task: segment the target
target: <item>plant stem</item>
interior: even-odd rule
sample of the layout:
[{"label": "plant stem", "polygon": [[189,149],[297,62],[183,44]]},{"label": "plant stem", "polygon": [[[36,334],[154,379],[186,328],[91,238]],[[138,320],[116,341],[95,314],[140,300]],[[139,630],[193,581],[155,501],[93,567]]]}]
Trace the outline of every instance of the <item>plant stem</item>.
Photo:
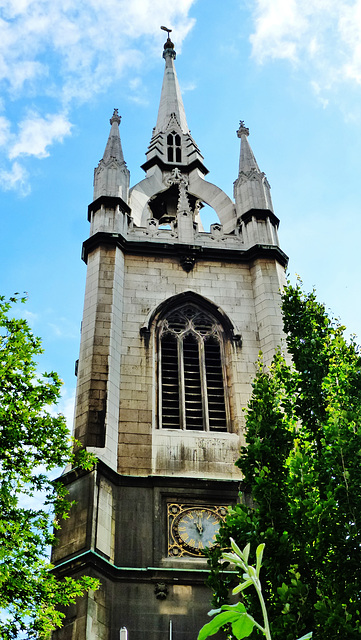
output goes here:
[{"label": "plant stem", "polygon": [[264,634],[267,640],[272,640],[271,636],[266,607],[263,596],[261,586],[258,580],[254,582],[254,583],[259,599],[261,606],[263,616],[264,626]]}]

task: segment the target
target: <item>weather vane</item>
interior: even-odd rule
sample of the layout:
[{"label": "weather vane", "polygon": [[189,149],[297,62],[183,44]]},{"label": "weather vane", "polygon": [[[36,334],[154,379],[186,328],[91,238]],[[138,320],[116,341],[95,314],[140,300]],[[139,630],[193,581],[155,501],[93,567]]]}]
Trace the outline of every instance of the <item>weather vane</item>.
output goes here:
[{"label": "weather vane", "polygon": [[168,39],[170,38],[169,34],[170,34],[171,31],[172,33],[172,29],[170,29],[164,26],[159,27],[164,31],[166,31],[168,34]]}]

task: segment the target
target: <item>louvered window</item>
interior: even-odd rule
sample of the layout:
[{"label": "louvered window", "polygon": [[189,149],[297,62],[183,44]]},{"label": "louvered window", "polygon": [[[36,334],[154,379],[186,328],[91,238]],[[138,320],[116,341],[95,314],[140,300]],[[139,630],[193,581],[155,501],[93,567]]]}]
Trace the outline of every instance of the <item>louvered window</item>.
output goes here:
[{"label": "louvered window", "polygon": [[167,135],[167,156],[168,162],[181,162],[181,140],[180,135],[174,131]]},{"label": "louvered window", "polygon": [[162,389],[162,397],[164,421],[163,426],[167,428],[178,428],[179,424],[179,398],[178,375],[178,354],[177,341],[174,335],[169,333],[163,336],[162,343],[161,375],[164,382]]},{"label": "louvered window", "polygon": [[214,317],[191,303],[171,312],[161,321],[159,331],[160,353],[159,381],[160,395],[160,424],[163,428],[212,431],[227,431],[227,407],[225,393],[225,373],[223,349],[223,330]]}]

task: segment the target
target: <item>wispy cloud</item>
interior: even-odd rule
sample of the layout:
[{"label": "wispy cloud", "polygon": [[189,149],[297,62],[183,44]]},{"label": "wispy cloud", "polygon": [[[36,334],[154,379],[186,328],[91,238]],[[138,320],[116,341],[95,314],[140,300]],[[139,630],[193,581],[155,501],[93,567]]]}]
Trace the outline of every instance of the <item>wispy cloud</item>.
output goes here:
[{"label": "wispy cloud", "polygon": [[10,130],[11,124],[9,120],[3,116],[0,116],[0,147],[4,146],[9,142],[10,138]]},{"label": "wispy cloud", "polygon": [[38,158],[43,158],[48,156],[49,152],[48,148],[55,142],[62,142],[65,136],[70,134],[72,125],[64,114],[53,114],[42,117],[37,114],[31,114],[19,123],[19,133],[14,144],[10,146],[8,155],[10,160],[23,156],[34,156]]},{"label": "wispy cloud", "polygon": [[182,94],[189,91],[193,91],[197,88],[197,84],[195,82],[189,81],[191,82],[181,83],[181,88]]},{"label": "wispy cloud", "polygon": [[5,191],[15,190],[19,192],[20,195],[25,196],[30,193],[30,189],[29,178],[28,173],[24,167],[17,162],[13,162],[8,169],[0,168],[0,187]]},{"label": "wispy cloud", "polygon": [[70,433],[72,432],[74,415],[75,395],[75,388],[71,389],[68,389],[63,386],[61,390],[61,398],[59,402],[56,406],[53,411],[54,414],[62,413],[65,417]]},{"label": "wispy cloud", "polygon": [[[163,36],[159,30],[159,25],[165,23],[176,29],[178,50],[194,22],[188,15],[194,0],[179,0],[174,6],[166,0],[108,0],[101,3],[96,0],[81,1],[77,0],[16,0],[3,0],[0,22],[0,85],[4,99],[4,115],[0,117],[0,146],[4,151],[3,163],[25,156],[39,158],[48,157],[52,144],[61,142],[71,131],[71,109],[92,97],[95,93],[103,91],[128,69],[138,70],[141,66],[143,59],[138,46],[140,39],[146,40],[149,51],[158,47]],[[0,185],[10,188],[19,188],[26,193],[25,183],[28,178],[24,168],[18,163],[4,168],[0,174]],[[20,100],[25,104],[11,124],[7,112],[9,101]],[[134,100],[140,101],[139,87],[135,86],[130,91]],[[39,106],[50,100],[55,108],[45,111]],[[27,100],[30,100],[35,113],[29,115],[26,111]]]},{"label": "wispy cloud", "polygon": [[148,105],[148,99],[146,93],[146,89],[144,86],[142,78],[139,76],[135,77],[130,79],[129,83],[129,87],[130,91],[129,92],[128,99],[137,104],[142,105]]},{"label": "wispy cloud", "polygon": [[290,0],[254,0],[254,17],[255,29],[250,38],[253,56],[257,62],[262,63],[269,59],[284,59],[296,66],[302,66],[309,76],[316,95],[325,107],[327,103],[327,93],[338,88],[346,82],[361,86],[361,0]]},{"label": "wispy cloud", "polygon": [[56,322],[49,322],[48,324],[54,336],[58,338],[73,339],[79,337],[79,331],[77,326],[73,322],[68,319],[64,317],[59,317],[61,318],[57,318]]},{"label": "wispy cloud", "polygon": [[255,5],[255,24],[256,28],[255,33],[251,35],[250,39],[253,47],[253,54],[259,63],[270,57],[273,58],[285,58],[295,62],[298,57],[298,52],[300,45],[303,41],[304,35],[308,28],[307,2],[300,7],[297,0],[256,0]]},{"label": "wispy cloud", "polygon": [[36,321],[38,318],[38,314],[32,312],[25,309],[23,311],[21,315],[27,320],[30,325],[31,325],[36,322]]}]

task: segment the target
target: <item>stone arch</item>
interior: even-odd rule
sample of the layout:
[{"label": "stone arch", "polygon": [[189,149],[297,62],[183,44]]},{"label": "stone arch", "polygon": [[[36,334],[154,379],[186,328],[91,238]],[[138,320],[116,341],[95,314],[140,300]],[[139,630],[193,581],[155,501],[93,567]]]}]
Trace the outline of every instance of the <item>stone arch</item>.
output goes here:
[{"label": "stone arch", "polygon": [[188,303],[193,303],[209,312],[218,320],[229,339],[240,344],[242,340],[239,329],[226,312],[220,307],[215,304],[210,300],[199,294],[193,291],[189,290],[170,297],[162,302],[149,312],[143,324],[140,329],[141,334],[145,336],[150,334],[151,327],[154,321],[158,322],[164,315],[169,313],[171,310]]},{"label": "stone arch", "polygon": [[[224,233],[229,233],[234,230],[236,222],[236,214],[235,205],[226,193],[214,184],[208,182],[201,177],[197,171],[189,173],[189,183],[188,190],[190,194],[204,202],[214,209],[224,229]],[[149,208],[148,203],[153,197],[168,189],[168,185],[164,184],[162,179],[163,175],[159,168],[156,168],[155,172],[143,180],[133,187],[130,193],[130,205],[134,222],[138,226],[146,226],[146,221],[149,217]]]},{"label": "stone arch", "polygon": [[188,189],[189,193],[191,193],[214,209],[223,227],[225,233],[229,233],[235,229],[236,223],[236,211],[234,203],[224,191],[215,185],[203,179],[198,173],[194,172],[195,175],[191,174]]}]

